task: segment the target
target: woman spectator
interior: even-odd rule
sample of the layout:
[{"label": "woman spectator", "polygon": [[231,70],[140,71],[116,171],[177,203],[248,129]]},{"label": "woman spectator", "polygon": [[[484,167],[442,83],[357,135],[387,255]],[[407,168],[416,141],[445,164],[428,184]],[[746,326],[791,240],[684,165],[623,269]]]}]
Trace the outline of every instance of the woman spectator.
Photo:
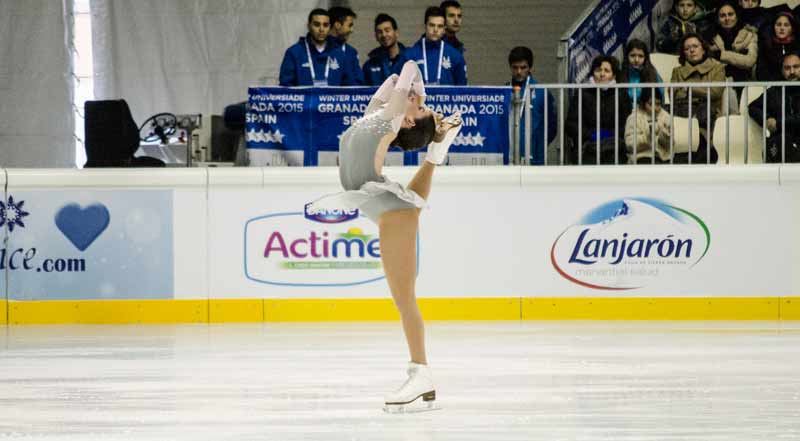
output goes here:
[{"label": "woman spectator", "polygon": [[717,20],[713,28],[711,39],[710,52],[711,56],[726,64],[726,76],[737,82],[746,81],[752,78],[752,72],[758,58],[758,40],[757,31],[754,27],[746,26],[740,19],[740,10],[737,3],[732,0],[724,0],[716,12]]},{"label": "woman spectator", "polygon": [[[614,164],[617,159],[621,164],[627,161],[624,139],[624,125],[631,110],[631,102],[627,93],[607,86],[616,84],[616,80],[619,76],[619,61],[612,56],[600,55],[593,60],[591,66],[592,76],[588,82],[599,87],[581,89],[571,98],[565,128],[567,142],[565,156],[570,163],[578,165],[579,149],[581,153],[581,164],[597,164],[597,149],[600,148],[600,164]],[[598,98],[600,111],[599,130],[597,117]],[[618,114],[610,109],[618,109]]]},{"label": "woman spectator", "polygon": [[[624,55],[619,82],[635,84],[644,83],[662,83],[663,81],[657,72],[650,60],[650,54],[648,49],[646,43],[638,39],[631,39],[627,44],[624,50]],[[641,88],[628,88],[628,95],[631,101],[639,102],[642,91]],[[660,94],[663,96],[663,89]]]},{"label": "woman spectator", "polygon": [[[689,88],[675,88],[674,95],[674,114],[678,116],[689,117],[689,103],[691,103],[692,117],[698,119],[701,134],[700,145],[696,153],[692,155],[693,162],[706,162],[706,148],[711,145],[710,138],[716,118],[720,114],[724,87],[691,87],[691,102],[689,99]],[[699,34],[686,34],[682,40],[680,46],[682,50],[679,58],[680,66],[674,68],[672,73],[671,82],[676,83],[703,82],[725,82],[725,65],[709,56],[709,45]],[[711,162],[716,162],[717,152],[711,147]],[[711,125],[711,133],[706,133],[709,121]],[[711,113],[708,112],[708,100],[710,100]],[[678,161],[678,154],[674,157]]]},{"label": "woman spectator", "polygon": [[777,16],[770,27],[764,32],[764,37],[759,44],[759,50],[757,70],[757,79],[760,81],[780,81],[783,79],[782,74],[782,61],[784,56],[790,53],[797,53],[800,48],[796,38],[797,24],[793,14],[784,11]]}]

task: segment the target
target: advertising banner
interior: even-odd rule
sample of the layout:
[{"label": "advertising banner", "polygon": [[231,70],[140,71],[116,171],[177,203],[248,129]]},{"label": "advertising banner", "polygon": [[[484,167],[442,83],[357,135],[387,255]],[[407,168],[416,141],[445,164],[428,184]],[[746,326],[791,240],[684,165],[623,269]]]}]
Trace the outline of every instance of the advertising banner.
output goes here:
[{"label": "advertising banner", "polygon": [[[337,87],[303,88],[259,87],[249,89],[250,96],[246,121],[247,146],[252,166],[293,166],[338,165],[339,138],[343,132],[363,115],[376,87]],[[493,165],[508,164],[510,145],[508,130],[512,90],[508,87],[428,87],[426,105],[446,116],[458,111],[462,113],[463,125],[461,132],[452,145],[447,164],[458,165]],[[386,160],[386,165],[417,165],[421,155],[424,159],[424,152],[404,152],[393,148]]]},{"label": "advertising banner", "polygon": [[10,190],[0,204],[0,225],[8,239],[0,252],[0,266],[8,280],[8,295],[11,300],[132,299],[162,299],[173,298],[174,257],[173,252],[173,207],[171,190],[47,190]]},{"label": "advertising banner", "polygon": [[[424,297],[658,297],[790,295],[792,291],[792,252],[782,232],[792,231],[792,206],[788,192],[765,192],[763,188],[733,185],[700,192],[685,186],[652,185],[627,188],[616,185],[524,189],[520,187],[499,185],[485,189],[461,190],[457,187],[433,188],[429,209],[421,213],[417,250],[418,254],[417,296]],[[213,258],[216,263],[210,296],[224,295],[288,298],[373,297],[389,296],[381,264],[377,225],[352,212],[335,212],[316,217],[306,212],[304,206],[326,191],[309,189],[293,192],[267,192],[257,197],[264,205],[255,208],[244,197],[211,198]],[[238,231],[242,242],[231,241],[229,231]],[[763,213],[771,213],[767,230]]]}]

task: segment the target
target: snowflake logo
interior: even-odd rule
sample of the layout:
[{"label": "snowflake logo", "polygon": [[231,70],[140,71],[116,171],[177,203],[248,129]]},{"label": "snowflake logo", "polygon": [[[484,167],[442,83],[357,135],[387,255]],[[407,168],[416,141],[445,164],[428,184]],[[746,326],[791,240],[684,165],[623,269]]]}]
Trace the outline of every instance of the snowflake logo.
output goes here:
[{"label": "snowflake logo", "polygon": [[13,232],[14,228],[18,226],[24,229],[25,225],[22,219],[30,214],[23,209],[25,201],[20,201],[19,203],[15,203],[13,196],[9,196],[8,201],[4,204],[0,199],[0,227],[7,225],[8,231]]}]

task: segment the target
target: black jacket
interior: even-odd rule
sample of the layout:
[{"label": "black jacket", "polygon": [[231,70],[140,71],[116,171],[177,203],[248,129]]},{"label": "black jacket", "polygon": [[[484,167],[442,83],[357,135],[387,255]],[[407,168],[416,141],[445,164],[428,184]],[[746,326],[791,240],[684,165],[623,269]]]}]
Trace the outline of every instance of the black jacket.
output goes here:
[{"label": "black jacket", "polygon": [[763,106],[764,94],[748,106],[749,114],[753,120],[762,127],[765,119],[769,118],[775,118],[777,122],[775,131],[768,139],[767,162],[781,162],[782,156],[780,149],[782,144],[781,138],[785,126],[787,153],[787,161],[794,162],[800,159],[796,156],[800,155],[800,120],[800,80],[796,86],[786,86],[785,91],[785,122],[782,116],[782,87],[772,87],[767,89],[766,96],[767,103],[766,108],[766,118],[764,117]]},{"label": "black jacket", "polygon": [[707,17],[700,14],[689,20],[682,20],[674,11],[665,21],[660,30],[656,45],[657,51],[676,55],[680,52],[678,46],[683,35],[687,33],[694,32],[704,35],[708,33],[711,23]]},{"label": "black jacket", "polygon": [[[619,98],[618,119],[615,125],[615,89],[600,90],[600,129],[612,135],[618,136],[621,152],[625,152],[624,129],[626,120],[632,109],[631,101],[627,89],[617,89]],[[592,135],[597,129],[597,89],[587,89],[578,90],[582,97],[581,107],[580,111],[582,131],[581,136],[585,149],[587,145],[592,142]],[[565,123],[565,134],[571,141],[571,148],[565,152],[567,157],[573,163],[577,163],[577,151],[579,143],[578,136],[579,118],[578,93],[574,93],[570,100],[568,113]],[[626,160],[623,156],[619,157],[621,163]]]},{"label": "black jacket", "polygon": [[756,78],[760,81],[782,81],[782,60],[785,55],[791,53],[798,53],[800,50],[800,28],[794,18],[790,15],[789,21],[792,27],[795,38],[791,43],[785,44],[780,43],[775,40],[774,23],[778,16],[773,19],[763,30],[758,40],[759,52],[757,64]]}]

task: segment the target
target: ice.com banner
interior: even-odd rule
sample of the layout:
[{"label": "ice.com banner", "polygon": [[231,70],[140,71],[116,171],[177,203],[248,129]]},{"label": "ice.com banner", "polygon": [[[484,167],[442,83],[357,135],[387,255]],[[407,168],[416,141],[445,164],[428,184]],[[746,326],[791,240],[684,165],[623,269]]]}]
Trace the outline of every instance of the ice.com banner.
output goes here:
[{"label": "ice.com banner", "polygon": [[8,295],[11,300],[136,299],[164,299],[173,297],[174,260],[173,253],[173,209],[172,192],[167,190],[49,190],[9,191],[0,202],[0,225],[8,241],[0,253],[3,278],[8,277]]}]

